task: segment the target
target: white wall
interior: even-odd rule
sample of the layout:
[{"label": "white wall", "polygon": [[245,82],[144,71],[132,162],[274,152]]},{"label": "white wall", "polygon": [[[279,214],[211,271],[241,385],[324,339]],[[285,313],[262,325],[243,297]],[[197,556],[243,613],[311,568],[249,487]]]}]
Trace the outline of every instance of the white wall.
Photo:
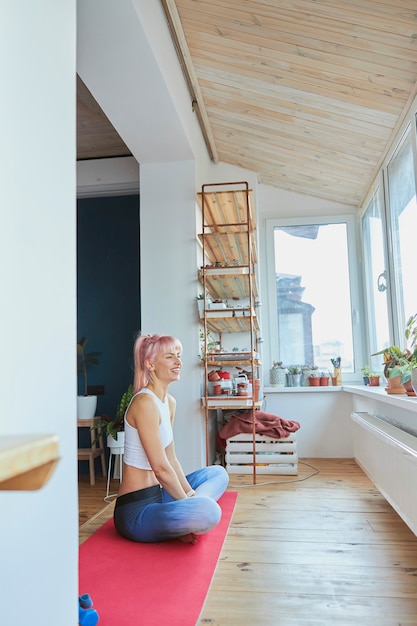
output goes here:
[{"label": "white wall", "polygon": [[75,0],[51,0],[27,1],[4,0],[1,7],[2,75],[2,97],[0,101],[1,173],[0,283],[1,295],[0,435],[30,433],[55,433],[59,436],[60,461],[48,484],[42,490],[31,492],[0,492],[0,573],[1,623],[16,626],[73,626],[78,622],[77,594],[78,517],[76,439],[76,304],[75,105]]},{"label": "white wall", "polygon": [[352,411],[352,396],[340,390],[336,391],[310,392],[306,389],[295,392],[290,390],[275,393],[266,391],[264,410],[275,414],[287,420],[294,420],[300,422],[300,428],[297,434],[297,450],[300,458],[353,458],[353,448],[352,431],[350,415]]},{"label": "white wall", "polygon": [[198,320],[195,299],[198,292],[194,173],[194,162],[187,161],[174,163],[142,165],[140,169],[141,296],[142,330],[143,334],[156,333],[176,336],[183,343],[183,364],[181,380],[169,389],[177,401],[177,412],[175,426],[176,451],[186,473],[204,465],[204,449],[203,442],[204,424],[200,407],[200,378]]}]

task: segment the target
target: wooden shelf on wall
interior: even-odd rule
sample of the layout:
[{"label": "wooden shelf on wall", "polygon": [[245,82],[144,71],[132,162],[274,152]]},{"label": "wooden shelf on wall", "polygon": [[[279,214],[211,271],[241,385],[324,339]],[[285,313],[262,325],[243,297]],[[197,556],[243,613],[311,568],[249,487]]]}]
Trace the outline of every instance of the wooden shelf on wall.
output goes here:
[{"label": "wooden shelf on wall", "polygon": [[[213,264],[217,262],[223,265],[228,265],[233,266],[236,262],[240,265],[249,265],[248,244],[248,236],[246,232],[233,234],[221,233],[207,233],[204,235],[205,241],[205,251],[206,259]],[[252,262],[257,263],[256,249],[255,244],[254,234],[250,232],[249,240],[251,248]],[[202,236],[200,233],[198,237],[202,243]]]},{"label": "wooden shelf on wall", "polygon": [[[203,212],[206,224],[212,226],[212,230],[221,229],[222,224],[234,225],[228,229],[234,232],[246,232],[249,228],[250,232],[256,229],[253,213],[253,190],[246,190],[244,183],[237,183],[235,188],[231,190],[212,190],[204,194],[204,198],[205,206],[203,207],[203,192],[197,193],[197,197],[200,207]],[[237,188],[238,184],[244,187],[241,189]],[[246,215],[249,214],[249,223]]]},{"label": "wooden shelf on wall", "polygon": [[[251,409],[252,407],[259,409],[262,407],[263,401],[253,401],[252,396],[244,396],[240,397],[236,396],[211,396],[207,398],[207,407],[210,409],[235,410]],[[206,404],[206,398],[202,396],[201,401],[202,408],[205,408]]]},{"label": "wooden shelf on wall", "polygon": [[250,332],[252,327],[257,331],[259,331],[259,324],[254,312],[251,317],[248,311],[245,311],[246,315],[227,316],[224,314],[226,310],[215,311],[217,310],[210,310],[206,316],[207,327],[213,332],[220,333],[227,333]]},{"label": "wooden shelf on wall", "polygon": [[[217,300],[230,299],[238,300],[249,297],[250,293],[251,283],[254,297],[258,297],[258,290],[255,276],[253,272],[251,278],[249,275],[249,267],[243,267],[238,266],[234,267],[222,267],[209,269],[205,267],[204,271],[207,289],[213,298]],[[198,270],[198,277],[201,284],[204,284],[203,269]]]},{"label": "wooden shelf on wall", "polygon": [[0,490],[37,490],[44,486],[49,479],[59,459],[58,437],[54,435],[12,435],[0,437]]}]

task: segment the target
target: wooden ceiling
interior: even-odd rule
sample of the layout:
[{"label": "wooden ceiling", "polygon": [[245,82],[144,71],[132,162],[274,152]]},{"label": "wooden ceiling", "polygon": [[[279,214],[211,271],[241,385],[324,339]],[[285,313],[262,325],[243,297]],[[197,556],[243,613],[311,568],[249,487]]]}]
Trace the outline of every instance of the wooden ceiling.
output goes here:
[{"label": "wooden ceiling", "polygon": [[[257,172],[259,181],[278,188],[356,206],[361,204],[377,172],[395,133],[416,94],[417,68],[417,0],[161,0],[190,92],[190,102],[199,120],[209,153],[214,161],[229,163]],[[131,154],[83,83],[78,79],[77,116],[78,160]]]},{"label": "wooden ceiling", "polygon": [[208,147],[214,160],[238,165],[258,173],[260,182],[284,189],[356,206],[360,205],[371,184],[396,130],[416,93],[417,67],[417,0],[161,0]]},{"label": "wooden ceiling", "polygon": [[77,160],[82,160],[129,156],[132,154],[118,134],[92,95],[78,75],[77,76]]}]

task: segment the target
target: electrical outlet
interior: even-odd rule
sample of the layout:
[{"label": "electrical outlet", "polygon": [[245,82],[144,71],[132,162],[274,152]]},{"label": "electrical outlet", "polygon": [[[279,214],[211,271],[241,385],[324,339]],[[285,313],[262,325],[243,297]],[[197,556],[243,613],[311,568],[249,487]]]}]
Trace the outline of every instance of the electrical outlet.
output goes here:
[{"label": "electrical outlet", "polygon": [[90,395],[94,395],[98,396],[105,395],[105,389],[104,385],[88,385],[87,388],[87,394]]}]

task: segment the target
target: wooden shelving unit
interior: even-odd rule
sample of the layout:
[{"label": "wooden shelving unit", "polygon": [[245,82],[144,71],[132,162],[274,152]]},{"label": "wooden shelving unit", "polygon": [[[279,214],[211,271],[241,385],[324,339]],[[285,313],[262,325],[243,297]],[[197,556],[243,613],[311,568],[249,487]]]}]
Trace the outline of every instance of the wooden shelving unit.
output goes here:
[{"label": "wooden shelving unit", "polygon": [[[203,185],[201,192],[197,194],[202,213],[202,231],[199,235],[203,253],[203,265],[198,271],[198,277],[203,289],[204,303],[200,313],[200,320],[204,328],[204,337],[209,331],[218,335],[220,343],[220,351],[214,353],[207,350],[203,353],[205,392],[201,402],[205,411],[206,433],[206,459],[209,463],[209,413],[213,410],[231,411],[241,409],[252,410],[253,424],[253,458],[256,459],[255,412],[263,404],[252,396],[209,396],[208,374],[210,368],[236,367],[249,368],[252,373],[252,389],[254,390],[253,380],[260,377],[260,362],[258,352],[258,343],[260,328],[257,313],[258,290],[256,272],[257,255],[256,248],[256,228],[252,204],[253,195],[246,182],[231,182],[231,183]],[[222,341],[225,333],[247,333],[249,338],[250,351],[237,353],[225,352],[222,348]],[[256,463],[253,462],[253,481],[256,482]],[[216,309],[216,301],[220,301]]]}]

